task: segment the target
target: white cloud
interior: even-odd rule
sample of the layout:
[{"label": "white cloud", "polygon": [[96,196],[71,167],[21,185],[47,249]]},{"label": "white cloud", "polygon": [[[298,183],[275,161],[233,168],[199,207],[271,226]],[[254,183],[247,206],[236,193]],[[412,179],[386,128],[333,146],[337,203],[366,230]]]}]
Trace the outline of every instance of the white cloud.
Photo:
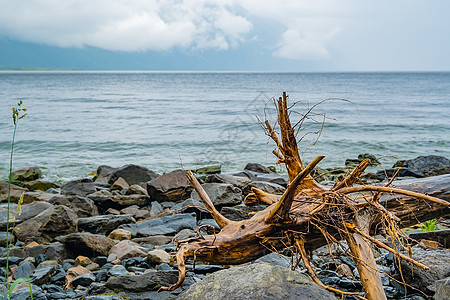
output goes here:
[{"label": "white cloud", "polygon": [[148,50],[165,50],[175,47],[214,48],[225,49],[238,46],[252,28],[252,24],[243,17],[234,13],[232,9],[233,1],[195,0],[167,0],[163,1],[149,0],[145,1],[97,0],[86,1],[68,0],[62,1],[54,0],[16,1],[0,0],[0,34],[25,41],[36,42],[65,47],[74,47],[93,46],[111,50],[137,51]]}]

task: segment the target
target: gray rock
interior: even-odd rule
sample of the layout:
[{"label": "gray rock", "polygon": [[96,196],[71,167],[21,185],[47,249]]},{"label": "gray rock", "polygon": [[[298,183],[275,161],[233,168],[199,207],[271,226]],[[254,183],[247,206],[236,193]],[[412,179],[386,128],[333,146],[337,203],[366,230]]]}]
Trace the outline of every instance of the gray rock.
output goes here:
[{"label": "gray rock", "polygon": [[32,283],[39,285],[40,285],[44,284],[48,282],[52,274],[56,269],[56,266],[52,265],[48,265],[43,267],[39,267],[35,269],[31,276]]},{"label": "gray rock", "polygon": [[153,217],[163,212],[164,210],[160,203],[156,201],[152,201],[154,202],[151,202],[151,209],[149,214],[152,218]]},{"label": "gray rock", "polygon": [[254,263],[270,263],[270,264],[282,267],[289,269],[291,268],[291,264],[290,263],[291,259],[288,257],[281,254],[275,253],[273,252],[271,253],[261,257],[253,262]]},{"label": "gray rock", "polygon": [[82,230],[90,233],[108,235],[109,233],[123,224],[129,224],[135,222],[131,215],[127,214],[123,215],[104,215],[96,216],[85,218],[78,218],[78,227],[80,231]]},{"label": "gray rock", "polygon": [[39,286],[32,284],[32,291],[33,299],[32,297],[31,299],[29,286],[27,285],[18,289],[18,290],[11,294],[11,296],[10,300],[32,300],[30,299],[37,300],[48,300],[47,296],[46,295]]},{"label": "gray rock", "polygon": [[17,268],[16,272],[14,275],[14,279],[23,278],[29,278],[34,271],[35,270],[35,266],[30,262],[22,262]]},{"label": "gray rock", "polygon": [[117,169],[117,168],[105,165],[100,165],[97,169],[96,174],[93,179],[94,182],[107,182],[108,180],[108,176],[112,173],[118,170]]},{"label": "gray rock", "polygon": [[[10,189],[10,196],[11,202],[16,203],[17,203],[23,193],[28,191],[28,189],[17,186],[18,185],[11,184]],[[8,183],[6,182],[0,182],[0,202],[7,201],[8,199]]]},{"label": "gray rock", "polygon": [[191,171],[197,174],[216,174],[221,173],[221,165],[211,165],[209,166],[201,167],[193,170]]},{"label": "gray rock", "polygon": [[109,269],[107,274],[111,277],[112,276],[130,275],[133,275],[129,272],[128,272],[126,268],[122,265],[115,265]]},{"label": "gray rock", "polygon": [[76,213],[79,218],[84,218],[92,216],[98,215],[98,210],[95,205],[93,200],[83,197],[75,195],[58,195],[52,197],[48,202],[54,205],[64,205],[72,209]]},{"label": "gray rock", "polygon": [[409,234],[409,237],[418,241],[422,239],[431,240],[436,241],[445,248],[450,248],[450,229],[441,229],[443,230],[439,230],[424,232],[417,232]]},{"label": "gray rock", "polygon": [[260,173],[267,173],[265,174],[273,173],[273,171],[267,167],[264,166],[258,163],[248,163],[244,168],[244,170],[247,170]]},{"label": "gray rock", "polygon": [[[87,300],[124,300],[124,297],[118,295],[108,294],[106,295],[96,295],[88,296],[83,299]],[[140,299],[142,299],[141,297]]]},{"label": "gray rock", "polygon": [[180,241],[185,240],[189,238],[196,237],[197,235],[197,234],[194,230],[190,229],[183,229],[177,233],[174,238],[174,240],[176,240]]},{"label": "gray rock", "polygon": [[178,202],[188,198],[190,195],[193,188],[190,184],[187,178],[187,172],[180,169],[162,175],[152,180],[147,183],[147,191],[152,200],[160,202],[169,201]]},{"label": "gray rock", "polygon": [[54,183],[40,180],[31,180],[33,181],[28,181],[24,182],[22,186],[25,188],[26,188],[31,191],[38,191],[36,190],[42,191],[46,191],[51,188],[56,189],[60,187],[59,185]]},{"label": "gray rock", "polygon": [[259,181],[254,181],[246,185],[242,191],[244,195],[246,195],[250,193],[252,187],[257,188],[271,194],[276,194],[281,195],[284,193],[285,189],[284,187],[278,184],[269,182]]},{"label": "gray rock", "polygon": [[56,237],[62,234],[72,233],[77,231],[77,216],[71,209],[63,205],[56,205],[58,206],[51,207],[32,218],[23,222],[15,227],[14,234],[18,240],[27,243],[35,241],[41,244],[51,242]]},{"label": "gray rock", "polygon": [[162,250],[156,249],[148,252],[146,257],[149,262],[154,264],[167,263],[167,264],[170,263],[170,255],[166,252]]},{"label": "gray rock", "polygon": [[437,300],[446,300],[450,299],[450,277],[447,277],[447,278],[440,280],[436,282],[436,292],[434,296],[434,299]]},{"label": "gray rock", "polygon": [[177,282],[178,278],[178,271],[155,271],[153,272],[148,272],[144,274],[140,275],[122,275],[115,277],[109,278],[106,284],[107,287],[112,290],[117,289],[124,290],[132,292],[143,292],[151,290],[156,291],[162,286],[169,286]]},{"label": "gray rock", "polygon": [[136,194],[137,195],[145,196],[149,196],[147,190],[140,186],[140,185],[135,184],[133,185],[132,185],[127,189],[125,194],[128,195]]},{"label": "gray rock", "polygon": [[204,280],[194,284],[183,294],[178,299],[182,300],[195,299],[214,299],[218,300],[223,299],[231,300],[254,299],[335,299],[334,295],[317,285],[307,276],[298,272],[289,270],[285,268],[266,263],[258,263],[240,267],[236,267],[225,270],[219,271],[208,276]]},{"label": "gray rock", "polygon": [[88,195],[88,198],[93,200],[97,206],[101,214],[102,214],[111,208],[113,209],[120,210],[124,208],[132,205],[136,205],[140,207],[145,206],[149,203],[150,197],[143,195],[145,196],[135,194],[131,195],[127,195],[113,194],[108,191],[102,190]]},{"label": "gray rock", "polygon": [[202,219],[198,224],[199,227],[206,225],[209,225],[204,229],[206,230],[208,234],[219,233],[221,229],[220,228],[214,219]]},{"label": "gray rock", "polygon": [[91,274],[87,273],[85,274],[83,274],[76,277],[72,280],[72,284],[75,288],[79,286],[80,285],[86,287],[88,286],[95,281],[95,276]]},{"label": "gray rock", "polygon": [[146,257],[148,249],[145,248],[136,243],[129,240],[122,240],[111,248],[108,253],[109,255],[114,254],[117,256],[117,259],[122,260],[132,257]]},{"label": "gray rock", "polygon": [[426,292],[436,292],[436,282],[450,276],[450,269],[448,265],[450,254],[450,250],[445,249],[441,250],[437,250],[423,249],[419,246],[412,247],[413,253],[413,259],[429,267],[431,270],[426,271],[415,266],[405,261],[401,260],[401,268],[405,281],[412,286]]},{"label": "gray rock", "polygon": [[[243,198],[242,191],[238,188],[230,184],[212,183],[206,183],[202,185],[202,186],[205,191],[208,195],[211,200],[216,207],[229,206],[237,205],[241,203]],[[191,196],[195,200],[200,200],[199,196],[195,190],[193,190]]]},{"label": "gray rock", "polygon": [[96,187],[91,179],[84,178],[86,179],[79,179],[70,181],[61,186],[61,194],[66,195],[78,195],[84,197],[95,192],[96,192]]},{"label": "gray rock", "polygon": [[7,232],[0,232],[0,247],[6,247],[7,240],[6,239],[8,235],[8,239],[9,245],[14,245],[15,242],[15,238],[13,234],[11,233],[7,234]]},{"label": "gray rock", "polygon": [[[54,206],[47,202],[40,201],[38,202],[33,202],[29,204],[22,205],[22,213],[19,215],[16,214],[17,210],[17,204],[10,204],[10,212],[15,219],[15,224],[17,225],[21,223],[26,220],[33,218],[47,209]],[[6,230],[7,224],[7,216],[8,214],[6,205],[2,205],[0,209],[0,230]]]},{"label": "gray rock", "polygon": [[425,177],[441,175],[450,173],[450,160],[442,156],[431,155],[427,156],[420,156],[414,159],[410,160],[406,160],[404,163],[404,167],[408,169],[412,172],[419,175],[418,177]]},{"label": "gray rock", "polygon": [[108,183],[113,184],[120,176],[130,185],[137,184],[145,188],[147,182],[154,179],[158,177],[158,174],[144,167],[136,165],[130,164],[131,165],[126,165],[111,173],[108,177]]},{"label": "gray rock", "polygon": [[142,222],[138,224],[129,224],[118,226],[121,228],[127,230],[131,232],[133,237],[141,237],[159,235],[175,234],[181,230],[186,228],[196,230],[196,221],[195,214],[177,214],[175,215],[171,215]]},{"label": "gray rock", "polygon": [[52,260],[56,260],[60,262],[64,260],[69,257],[69,253],[64,245],[58,242],[52,243],[45,245],[39,245],[31,247],[12,247],[10,250],[10,255],[24,258],[31,257],[36,258],[40,255],[45,255],[48,259]]},{"label": "gray rock", "polygon": [[22,169],[14,170],[11,175],[12,182],[13,181],[30,181],[38,179],[42,176],[42,171],[37,166],[34,166],[25,168]]},{"label": "gray rock", "polygon": [[49,202],[49,201],[54,195],[54,194],[41,191],[37,191],[33,192],[25,192],[23,199],[23,204],[28,204],[33,202],[40,201]]},{"label": "gray rock", "polygon": [[250,207],[243,205],[237,205],[239,206],[227,207],[223,207],[220,211],[221,214],[227,218],[234,221],[238,221],[251,218],[249,216],[249,214],[255,211],[250,208]]},{"label": "gray rock", "polygon": [[354,167],[355,167],[365,159],[367,158],[370,159],[371,163],[370,165],[379,165],[380,163],[377,158],[373,155],[368,153],[363,153],[365,154],[359,154],[357,159],[347,159],[345,162],[345,166]]},{"label": "gray rock", "polygon": [[199,220],[200,219],[207,217],[211,218],[211,213],[207,212],[206,208],[202,202],[200,200],[196,199],[188,198],[182,202],[175,205],[170,208],[173,211],[177,213],[190,213],[194,212]]},{"label": "gray rock", "polygon": [[75,257],[79,255],[89,256],[96,255],[108,255],[109,250],[116,244],[116,241],[102,235],[97,235],[89,233],[83,232],[85,233],[74,233],[58,237],[58,240],[65,245]]},{"label": "gray rock", "polygon": [[206,177],[205,182],[206,183],[224,183],[231,184],[241,189],[246,185],[252,181],[249,178],[245,177],[236,176],[225,174],[214,174]]}]

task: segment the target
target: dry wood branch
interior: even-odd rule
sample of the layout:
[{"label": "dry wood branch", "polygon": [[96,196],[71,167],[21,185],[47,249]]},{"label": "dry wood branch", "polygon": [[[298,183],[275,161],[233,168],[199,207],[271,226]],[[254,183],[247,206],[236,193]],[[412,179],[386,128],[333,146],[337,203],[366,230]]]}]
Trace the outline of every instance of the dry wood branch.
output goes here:
[{"label": "dry wood branch", "polygon": [[[336,243],[343,239],[347,240],[353,258],[357,266],[367,298],[371,300],[386,299],[372,252],[372,244],[395,253],[395,258],[418,264],[398,251],[396,241],[406,249],[399,226],[406,226],[450,213],[450,203],[441,199],[412,191],[384,186],[360,186],[352,187],[367,166],[369,161],[364,161],[346,178],[331,189],[322,188],[309,174],[324,156],[319,156],[305,168],[300,158],[294,128],[291,124],[287,102],[287,96],[285,92],[281,98],[276,101],[278,116],[273,128],[267,120],[265,130],[278,146],[274,153],[285,164],[290,180],[290,184],[282,196],[269,194],[255,188],[245,199],[246,204],[264,203],[270,206],[255,213],[251,218],[240,221],[230,221],[219,213],[193,174],[188,172],[188,177],[208,211],[221,228],[221,232],[178,242],[179,250],[176,256],[179,270],[179,278],[176,284],[165,289],[173,290],[183,283],[186,274],[185,261],[190,258],[218,264],[239,264],[252,261],[272,251],[277,252],[295,245],[303,260],[310,276],[319,284],[329,290],[345,295],[352,294],[328,287],[321,284],[311,267],[306,253],[331,242]],[[384,230],[389,234],[394,245],[393,249],[370,236],[370,233]],[[277,135],[274,126],[280,126],[280,139]],[[441,190],[442,182],[436,182],[436,189]],[[445,183],[448,188],[450,176]]]}]

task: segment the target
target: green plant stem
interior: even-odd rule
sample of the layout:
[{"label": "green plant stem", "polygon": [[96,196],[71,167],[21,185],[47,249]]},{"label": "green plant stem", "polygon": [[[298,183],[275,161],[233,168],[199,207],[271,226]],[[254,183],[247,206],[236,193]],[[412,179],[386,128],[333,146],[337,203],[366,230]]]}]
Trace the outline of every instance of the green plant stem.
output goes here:
[{"label": "green plant stem", "polygon": [[13,158],[14,146],[17,124],[15,121],[13,131],[11,147],[10,159],[9,170],[8,191],[7,215],[7,221],[6,242],[6,269],[5,276],[6,290],[8,290],[9,285],[8,281],[9,275],[9,252],[10,245],[9,238],[9,234],[10,226],[9,228],[10,218],[10,212],[11,192],[12,170],[13,162]]}]

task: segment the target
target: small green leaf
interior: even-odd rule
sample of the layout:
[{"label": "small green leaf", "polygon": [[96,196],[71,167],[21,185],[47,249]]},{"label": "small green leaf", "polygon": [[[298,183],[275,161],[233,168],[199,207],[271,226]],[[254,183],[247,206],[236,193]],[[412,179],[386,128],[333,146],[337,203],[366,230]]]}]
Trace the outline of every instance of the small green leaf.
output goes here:
[{"label": "small green leaf", "polygon": [[19,283],[24,282],[29,282],[30,284],[30,279],[28,278],[19,278],[15,280],[10,286],[8,292],[8,298],[11,297],[11,294],[14,289]]}]

